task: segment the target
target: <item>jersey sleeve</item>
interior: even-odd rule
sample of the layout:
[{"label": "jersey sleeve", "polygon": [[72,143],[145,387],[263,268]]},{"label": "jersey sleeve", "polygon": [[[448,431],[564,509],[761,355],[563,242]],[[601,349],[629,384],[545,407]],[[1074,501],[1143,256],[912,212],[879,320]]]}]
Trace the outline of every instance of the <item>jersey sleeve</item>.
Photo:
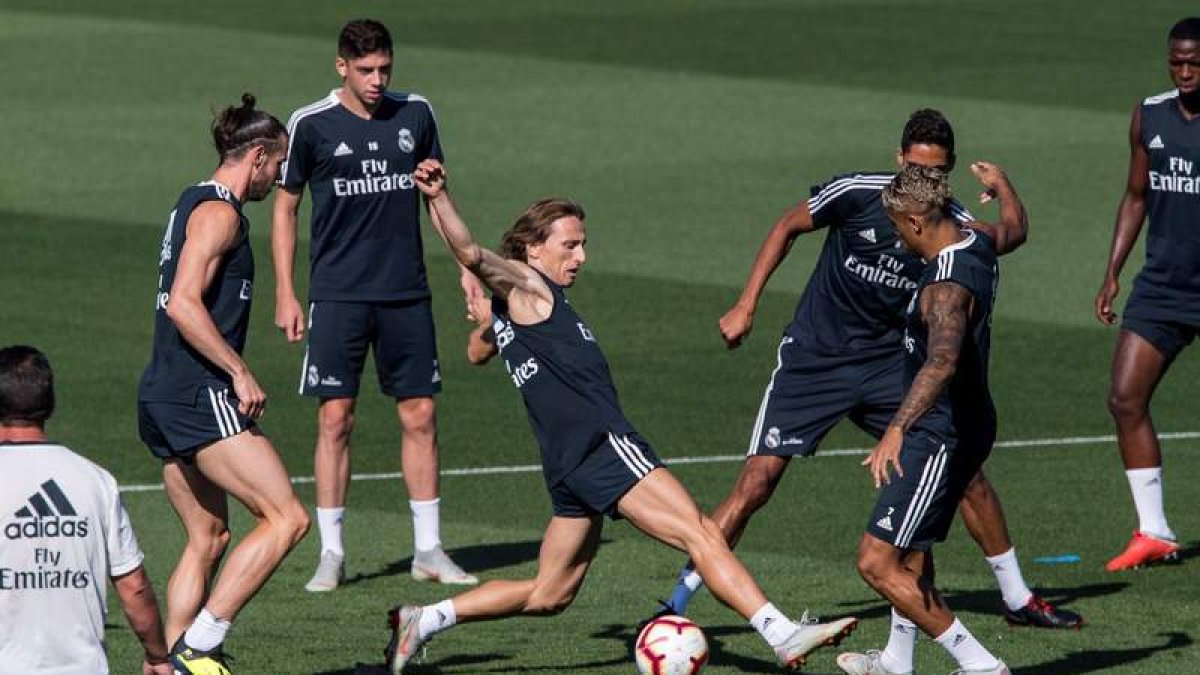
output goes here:
[{"label": "jersey sleeve", "polygon": [[814,226],[819,228],[839,226],[863,210],[868,200],[880,198],[880,191],[891,180],[891,176],[877,175],[852,174],[835,177],[822,184],[814,185],[810,190],[808,205]]},{"label": "jersey sleeve", "polygon": [[110,576],[117,577],[130,573],[143,564],[144,557],[128,514],[124,506],[115,482],[110,476],[105,476],[108,480],[109,498],[104,533]]},{"label": "jersey sleeve", "polygon": [[428,120],[425,134],[422,140],[421,155],[422,159],[432,158],[438,160],[439,162],[444,161],[444,155],[440,143],[440,139],[435,115],[431,104],[426,99],[425,104],[428,110]]},{"label": "jersey sleeve", "polygon": [[294,114],[288,125],[289,141],[287,156],[281,170],[281,176],[280,183],[285,187],[291,189],[303,188],[304,184],[308,182],[311,176],[313,160],[310,125],[305,124]]}]

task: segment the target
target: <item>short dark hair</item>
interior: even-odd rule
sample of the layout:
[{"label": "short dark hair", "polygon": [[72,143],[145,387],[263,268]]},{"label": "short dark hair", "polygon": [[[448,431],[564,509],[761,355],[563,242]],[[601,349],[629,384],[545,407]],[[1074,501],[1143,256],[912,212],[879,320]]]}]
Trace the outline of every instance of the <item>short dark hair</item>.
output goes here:
[{"label": "short dark hair", "polygon": [[264,111],[255,109],[256,99],[251,93],[244,93],[241,98],[241,106],[228,106],[215,116],[211,129],[215,147],[223,164],[227,159],[240,157],[254,145],[274,146],[280,137],[287,135],[287,130],[275,117]]},{"label": "short dark hair", "polygon": [[902,132],[901,143],[901,151],[906,152],[915,144],[924,144],[935,145],[946,149],[950,158],[950,166],[954,164],[955,143],[954,134],[951,124],[940,111],[927,108],[917,110],[912,113]]},{"label": "short dark hair", "polygon": [[527,262],[527,246],[544,243],[549,237],[551,232],[550,228],[553,223],[561,218],[573,216],[581,220],[586,219],[582,206],[570,200],[562,198],[547,198],[538,201],[529,206],[503,236],[500,246],[500,255],[505,258]]},{"label": "short dark hair", "polygon": [[0,349],[0,424],[8,426],[43,426],[52,414],[55,406],[55,399],[52,372],[47,358],[39,349],[25,345],[15,345]]},{"label": "short dark hair", "polygon": [[340,33],[338,43],[338,56],[344,59],[357,59],[373,53],[384,52],[390,55],[394,52],[392,39],[388,30],[382,23],[371,19],[355,19],[344,25]]},{"label": "short dark hair", "polygon": [[1169,41],[1181,40],[1194,41],[1200,41],[1200,17],[1190,17],[1179,20],[1171,29],[1168,38]]}]

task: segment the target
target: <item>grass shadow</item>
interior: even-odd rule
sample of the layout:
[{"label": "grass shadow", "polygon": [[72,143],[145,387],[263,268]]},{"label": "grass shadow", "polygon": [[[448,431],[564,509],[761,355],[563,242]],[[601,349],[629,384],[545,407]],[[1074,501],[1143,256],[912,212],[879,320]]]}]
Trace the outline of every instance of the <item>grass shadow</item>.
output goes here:
[{"label": "grass shadow", "polygon": [[[974,613],[1000,615],[1002,611],[1002,602],[997,591],[990,589],[967,591],[943,591],[943,596],[952,611],[965,611]],[[1053,604],[1065,607],[1078,600],[1109,595],[1119,592],[1131,585],[1127,582],[1109,582],[1069,588],[1041,587],[1035,589],[1039,595]],[[881,618],[890,615],[890,605],[871,600],[839,603],[839,607],[861,608],[849,612],[861,619]]]},{"label": "grass shadow", "polygon": [[1166,640],[1160,645],[1120,649],[1078,650],[1044,663],[1023,667],[1018,670],[1024,675],[1068,675],[1093,672],[1137,662],[1150,657],[1159,652],[1189,647],[1195,643],[1190,635],[1180,632],[1157,633]]},{"label": "grass shadow", "polygon": [[[447,550],[447,554],[467,572],[474,573],[487,571],[534,561],[538,558],[542,540],[498,543],[468,546]],[[413,557],[409,556],[390,563],[375,571],[356,574],[347,578],[343,584],[351,585],[376,579],[409,574]],[[602,539],[600,543],[605,544],[612,540]]]}]

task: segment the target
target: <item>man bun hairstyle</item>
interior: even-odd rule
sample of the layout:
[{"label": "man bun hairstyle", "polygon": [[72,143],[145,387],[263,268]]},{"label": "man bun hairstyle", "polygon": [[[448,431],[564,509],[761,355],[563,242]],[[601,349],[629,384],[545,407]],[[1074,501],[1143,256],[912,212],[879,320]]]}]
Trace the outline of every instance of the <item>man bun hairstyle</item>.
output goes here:
[{"label": "man bun hairstyle", "polygon": [[529,206],[503,236],[500,245],[500,254],[503,258],[527,262],[527,247],[545,242],[550,235],[552,223],[562,218],[573,216],[582,221],[585,217],[585,212],[579,204],[564,198],[547,198],[538,201]]},{"label": "man bun hairstyle", "polygon": [[1200,41],[1200,17],[1190,17],[1179,20],[1172,28],[1169,33],[1168,41]]},{"label": "man bun hairstyle", "polygon": [[47,358],[39,349],[25,345],[15,345],[0,349],[0,424],[7,426],[33,426],[42,427],[51,416],[55,407],[55,399],[52,372]]},{"label": "man bun hairstyle", "polygon": [[954,134],[951,124],[941,112],[934,109],[927,108],[914,111],[903,129],[900,147],[902,152],[906,152],[915,144],[935,145],[946,149],[949,157],[949,164],[948,169],[952,169],[955,161],[955,141]]},{"label": "man bun hairstyle", "polygon": [[889,211],[926,215],[935,212],[944,212],[952,197],[947,173],[939,168],[910,164],[904,166],[895,176],[882,193],[883,204]]},{"label": "man bun hairstyle", "polygon": [[238,159],[254,145],[264,145],[273,149],[281,137],[287,134],[286,128],[274,116],[255,108],[256,100],[252,94],[244,93],[241,98],[241,106],[228,106],[216,115],[212,125],[212,134],[215,147],[223,164],[228,159]]},{"label": "man bun hairstyle", "polygon": [[393,54],[393,43],[388,29],[380,22],[366,18],[353,20],[344,25],[339,35],[338,46],[338,56],[345,60],[357,59],[375,53],[383,52],[389,55]]}]

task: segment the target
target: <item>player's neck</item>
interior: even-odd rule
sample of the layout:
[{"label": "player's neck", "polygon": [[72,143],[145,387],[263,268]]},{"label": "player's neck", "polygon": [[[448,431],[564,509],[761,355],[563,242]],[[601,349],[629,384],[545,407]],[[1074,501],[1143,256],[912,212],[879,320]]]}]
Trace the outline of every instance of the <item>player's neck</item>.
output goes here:
[{"label": "player's neck", "polygon": [[337,96],[341,105],[351,112],[354,115],[363,119],[372,119],[382,103],[383,98],[378,102],[373,105],[369,105],[355,96],[344,86],[337,91]]},{"label": "player's neck", "polygon": [[249,162],[228,166],[221,166],[215,171],[210,180],[225,186],[240,204],[245,202],[250,180],[250,173]]},{"label": "player's neck", "polygon": [[937,257],[944,250],[965,240],[969,235],[960,228],[956,222],[947,220],[942,222],[932,234],[927,249],[921,252],[921,257],[927,261]]},{"label": "player's neck", "polygon": [[1200,115],[1200,92],[1185,94],[1181,92],[1177,100],[1180,110],[1185,117],[1190,120]]},{"label": "player's neck", "polygon": [[46,436],[43,428],[36,426],[16,426],[0,425],[0,443],[40,442],[46,440]]}]

